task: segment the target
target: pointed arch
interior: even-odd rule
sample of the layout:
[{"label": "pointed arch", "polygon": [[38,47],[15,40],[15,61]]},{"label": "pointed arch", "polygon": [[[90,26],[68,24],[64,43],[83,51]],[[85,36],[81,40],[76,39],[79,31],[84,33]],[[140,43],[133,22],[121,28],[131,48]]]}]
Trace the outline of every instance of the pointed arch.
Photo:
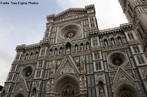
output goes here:
[{"label": "pointed arch", "polygon": [[72,92],[74,89],[74,95],[79,92],[79,82],[78,78],[74,75],[68,74],[67,74],[60,76],[55,82],[55,87],[54,90],[55,88],[54,92],[57,94],[55,95],[60,95],[60,96],[64,94],[63,91],[64,91],[65,87],[69,86],[72,87]]},{"label": "pointed arch", "polygon": [[15,96],[16,97],[26,97],[21,93],[20,93]]},{"label": "pointed arch", "polygon": [[78,46],[79,45],[75,44],[75,49],[76,53],[78,50]]},{"label": "pointed arch", "polygon": [[[139,92],[133,87],[128,84],[123,84],[121,85],[117,88],[117,89],[115,93],[115,97],[140,97]],[[123,96],[126,95],[128,96]]]},{"label": "pointed arch", "polygon": [[80,50],[83,50],[84,48],[84,46],[82,42],[80,45]]}]

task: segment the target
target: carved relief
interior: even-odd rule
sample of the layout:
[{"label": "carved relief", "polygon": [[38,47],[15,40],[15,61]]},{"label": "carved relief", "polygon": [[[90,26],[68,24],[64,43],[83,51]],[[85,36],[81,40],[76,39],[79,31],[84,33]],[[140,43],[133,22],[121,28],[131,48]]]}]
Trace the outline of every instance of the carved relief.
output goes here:
[{"label": "carved relief", "polygon": [[125,81],[126,80],[126,76],[122,75],[120,75],[119,80],[121,81]]},{"label": "carved relief", "polygon": [[61,70],[60,74],[71,73],[75,73],[73,69],[70,65],[68,61],[62,70]]},{"label": "carved relief", "polygon": [[142,69],[142,74],[144,79],[147,79],[147,67],[146,69]]},{"label": "carved relief", "polygon": [[49,80],[48,84],[47,85],[47,91],[50,93],[54,92],[53,91],[53,84],[52,80]]},{"label": "carved relief", "polygon": [[84,73],[85,71],[85,60],[83,56],[82,55],[80,62],[81,73]]},{"label": "carved relief", "polygon": [[39,90],[40,82],[39,81],[36,81],[34,82],[33,83],[32,91],[35,86],[37,90]]},{"label": "carved relief", "polygon": [[103,74],[98,74],[100,75],[97,75],[96,79],[97,83],[100,81],[102,81],[104,84],[104,79]]},{"label": "carved relief", "polygon": [[51,76],[53,76],[56,70],[55,71],[56,67],[56,63],[54,59],[51,64]]}]

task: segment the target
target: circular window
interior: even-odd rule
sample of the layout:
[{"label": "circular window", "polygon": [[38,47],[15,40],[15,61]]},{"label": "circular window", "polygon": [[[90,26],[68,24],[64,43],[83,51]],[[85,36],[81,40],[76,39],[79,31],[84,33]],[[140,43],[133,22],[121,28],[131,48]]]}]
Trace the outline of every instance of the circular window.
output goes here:
[{"label": "circular window", "polygon": [[33,72],[33,70],[32,66],[27,66],[23,68],[22,72],[22,76],[26,77],[26,78],[31,76]]},{"label": "circular window", "polygon": [[115,57],[112,59],[112,63],[115,65],[120,66],[123,62],[123,61],[122,57],[116,56],[118,57]]},{"label": "circular window", "polygon": [[81,35],[81,28],[79,24],[70,24],[68,25],[67,25],[61,28],[58,33],[58,37],[59,41],[61,41],[65,42],[67,38],[68,39],[69,37],[70,40],[74,40],[80,37]]},{"label": "circular window", "polygon": [[76,35],[76,31],[75,30],[71,30],[69,31],[65,34],[65,38],[71,38],[75,36]]},{"label": "circular window", "polygon": [[111,66],[120,66],[124,65],[128,63],[128,60],[126,54],[122,52],[113,52],[111,53],[110,53],[108,57],[108,61]]}]

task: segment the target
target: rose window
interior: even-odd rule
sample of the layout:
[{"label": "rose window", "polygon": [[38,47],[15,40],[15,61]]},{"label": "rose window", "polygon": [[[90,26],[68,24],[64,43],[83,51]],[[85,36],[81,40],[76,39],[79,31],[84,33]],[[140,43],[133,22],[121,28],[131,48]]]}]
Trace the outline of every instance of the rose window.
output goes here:
[{"label": "rose window", "polygon": [[66,33],[65,36],[67,38],[71,38],[75,36],[76,35],[76,31],[70,31]]},{"label": "rose window", "polygon": [[26,78],[31,76],[33,72],[33,68],[30,66],[26,66],[28,67],[23,68],[22,72],[22,76],[26,77]]},{"label": "rose window", "polygon": [[127,55],[125,53],[116,51],[117,52],[113,52],[109,54],[108,59],[109,64],[114,67],[119,66],[126,65],[128,62]]}]

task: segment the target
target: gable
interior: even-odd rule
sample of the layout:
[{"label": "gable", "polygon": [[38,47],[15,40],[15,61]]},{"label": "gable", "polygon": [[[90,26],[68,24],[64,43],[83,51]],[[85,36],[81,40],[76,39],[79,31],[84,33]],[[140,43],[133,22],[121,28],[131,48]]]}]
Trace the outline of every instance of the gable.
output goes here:
[{"label": "gable", "polygon": [[122,68],[118,68],[117,72],[116,73],[112,82],[112,88],[113,86],[112,91],[114,91],[120,86],[123,84],[127,84],[130,85],[135,88],[136,86],[134,78],[133,78]]},{"label": "gable", "polygon": [[73,74],[78,76],[80,72],[79,71],[74,60],[73,59],[71,55],[66,55],[63,60],[60,64],[60,65],[55,74],[55,78],[65,74]]},{"label": "gable", "polygon": [[87,10],[84,8],[70,8],[56,15],[56,20],[62,19],[71,18],[74,16],[83,15],[83,14],[87,14]]}]

